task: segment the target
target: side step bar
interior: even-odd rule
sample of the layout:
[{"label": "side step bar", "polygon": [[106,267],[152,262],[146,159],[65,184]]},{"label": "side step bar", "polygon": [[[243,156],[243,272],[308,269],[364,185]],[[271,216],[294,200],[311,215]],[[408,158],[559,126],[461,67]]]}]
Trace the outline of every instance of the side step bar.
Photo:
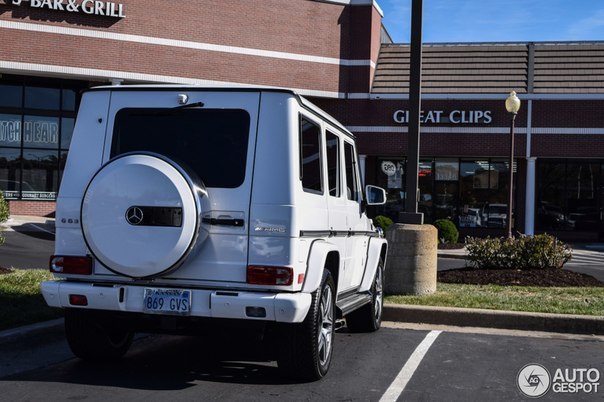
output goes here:
[{"label": "side step bar", "polygon": [[371,294],[367,293],[358,294],[354,293],[341,299],[336,302],[336,306],[341,310],[343,316],[344,316],[366,304],[371,303],[372,298]]}]

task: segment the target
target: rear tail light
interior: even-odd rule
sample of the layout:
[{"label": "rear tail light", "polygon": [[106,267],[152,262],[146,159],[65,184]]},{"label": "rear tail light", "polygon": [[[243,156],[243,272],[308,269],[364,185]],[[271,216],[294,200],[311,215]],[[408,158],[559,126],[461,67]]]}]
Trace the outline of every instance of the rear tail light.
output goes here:
[{"label": "rear tail light", "polygon": [[293,269],[289,267],[259,266],[247,266],[247,284],[266,285],[273,285],[288,286],[292,284],[293,280]]},{"label": "rear tail light", "polygon": [[51,256],[49,266],[50,272],[67,274],[90,275],[92,274],[92,264],[93,266],[92,258],[88,256],[62,256],[54,255]]},{"label": "rear tail light", "polygon": [[87,297],[84,295],[69,294],[69,302],[71,305],[82,306],[87,306],[88,304]]}]

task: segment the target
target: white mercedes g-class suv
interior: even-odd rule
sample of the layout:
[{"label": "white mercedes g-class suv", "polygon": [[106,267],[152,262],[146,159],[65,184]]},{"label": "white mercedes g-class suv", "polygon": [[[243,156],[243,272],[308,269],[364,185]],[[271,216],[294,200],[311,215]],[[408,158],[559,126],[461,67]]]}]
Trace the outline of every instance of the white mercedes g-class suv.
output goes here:
[{"label": "white mercedes g-class suv", "polygon": [[385,203],[385,190],[367,185],[363,194],[354,136],[329,115],[291,91],[275,89],[208,88],[167,86],[111,86],[84,91],[57,202],[55,255],[50,258],[50,269],[58,279],[42,283],[43,294],[48,305],[64,308],[67,341],[75,355],[86,360],[120,358],[129,348],[134,332],[193,332],[225,321],[243,325],[255,322],[274,342],[274,354],[280,368],[289,376],[316,381],[327,373],[332,356],[334,330],[344,318],[350,331],[375,331],[380,327],[383,303],[382,288],[388,243],[364,213],[366,206]]}]

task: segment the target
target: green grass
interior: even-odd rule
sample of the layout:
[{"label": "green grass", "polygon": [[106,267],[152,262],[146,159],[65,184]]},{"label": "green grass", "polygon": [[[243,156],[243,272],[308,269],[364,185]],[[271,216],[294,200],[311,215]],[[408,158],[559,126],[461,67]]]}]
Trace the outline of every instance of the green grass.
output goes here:
[{"label": "green grass", "polygon": [[604,288],[589,288],[585,287],[565,288],[527,287],[484,285],[473,285],[438,283],[436,292],[432,295],[416,296],[386,296],[386,303],[452,307],[504,310],[531,312],[604,316]]},{"label": "green grass", "polygon": [[51,279],[53,275],[49,272],[44,270],[31,270],[15,270],[7,274],[0,274],[0,330],[11,328],[57,318],[62,316],[62,310],[48,307],[45,302],[40,292],[40,283],[45,280]]},{"label": "green grass", "polygon": [[[465,285],[438,283],[437,292],[431,295],[419,296],[386,296],[386,303],[471,308],[476,308],[533,312],[604,316],[604,288],[556,288],[501,286],[491,285]],[[11,328],[61,317],[63,310],[48,307],[41,294],[39,286],[40,282],[53,278],[51,274],[44,270],[15,270],[9,274],[0,274],[0,330]]]}]

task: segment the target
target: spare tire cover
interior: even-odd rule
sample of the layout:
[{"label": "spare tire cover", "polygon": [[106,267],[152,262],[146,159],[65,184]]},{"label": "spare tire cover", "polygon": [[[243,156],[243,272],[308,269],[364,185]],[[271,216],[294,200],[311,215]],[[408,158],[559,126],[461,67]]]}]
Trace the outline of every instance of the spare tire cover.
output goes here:
[{"label": "spare tire cover", "polygon": [[84,238],[92,254],[112,272],[135,278],[151,277],[170,272],[179,267],[196,244],[205,239],[199,232],[201,217],[201,198],[207,198],[207,193],[201,182],[194,178],[174,162],[161,155],[140,154],[126,154],[110,161],[99,170],[90,182],[84,194],[81,211],[81,222]]}]

